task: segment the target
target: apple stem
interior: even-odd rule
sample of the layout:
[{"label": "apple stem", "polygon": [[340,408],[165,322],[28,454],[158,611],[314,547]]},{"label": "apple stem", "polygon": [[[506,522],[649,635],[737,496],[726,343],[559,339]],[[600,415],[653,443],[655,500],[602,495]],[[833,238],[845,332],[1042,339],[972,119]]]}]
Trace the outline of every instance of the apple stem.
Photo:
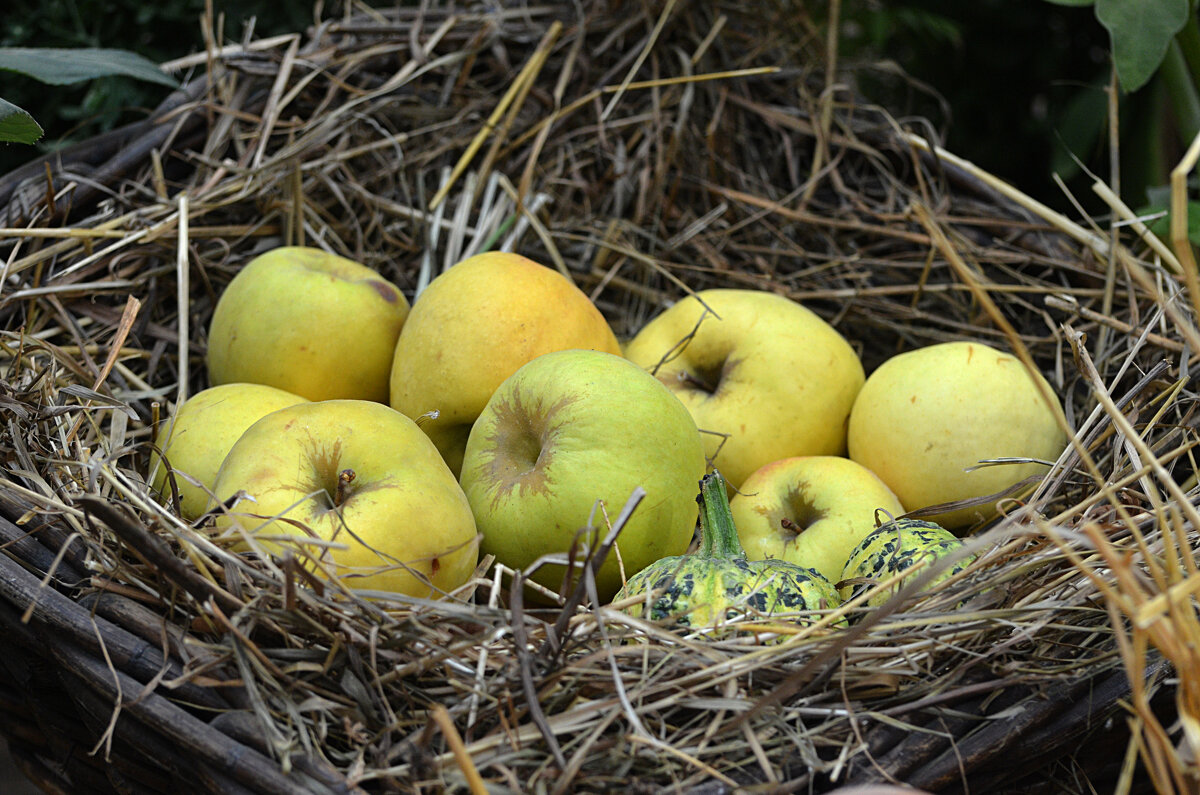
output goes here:
[{"label": "apple stem", "polygon": [[706,557],[732,558],[745,556],[744,550],[740,542],[730,509],[725,481],[718,471],[714,471],[700,480],[700,524],[701,538],[699,555]]},{"label": "apple stem", "polygon": [[341,505],[345,500],[347,496],[346,492],[349,485],[356,477],[356,472],[352,469],[348,468],[343,470],[339,473],[334,502],[335,507]]},{"label": "apple stem", "polygon": [[804,532],[805,528],[797,524],[787,517],[783,517],[781,520],[781,525],[783,529],[790,531],[798,535]]}]

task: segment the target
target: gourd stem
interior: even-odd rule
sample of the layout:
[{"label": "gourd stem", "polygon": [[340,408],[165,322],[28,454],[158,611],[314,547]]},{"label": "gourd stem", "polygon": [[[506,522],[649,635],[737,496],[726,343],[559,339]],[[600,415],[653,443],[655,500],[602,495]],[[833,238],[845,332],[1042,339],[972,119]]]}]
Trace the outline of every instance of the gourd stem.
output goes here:
[{"label": "gourd stem", "polygon": [[718,471],[704,476],[700,482],[701,491],[698,500],[700,504],[700,527],[701,537],[699,553],[701,556],[727,558],[744,557],[745,553],[738,537],[729,504],[725,481]]}]

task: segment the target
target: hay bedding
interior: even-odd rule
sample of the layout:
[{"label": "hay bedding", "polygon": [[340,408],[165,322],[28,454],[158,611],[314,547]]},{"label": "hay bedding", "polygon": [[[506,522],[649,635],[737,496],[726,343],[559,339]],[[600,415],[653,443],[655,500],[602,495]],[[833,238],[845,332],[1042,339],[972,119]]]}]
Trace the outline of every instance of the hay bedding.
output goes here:
[{"label": "hay bedding", "polygon": [[[922,120],[902,124],[839,85],[809,17],[789,3],[595,2],[568,5],[360,10],[299,36],[216,49],[179,63],[192,79],[151,118],[0,179],[4,274],[0,305],[2,619],[4,732],[30,777],[58,791],[599,791],[613,789],[723,792],[745,784],[781,791],[824,791],[849,783],[900,781],[933,791],[1195,790],[1198,706],[1197,658],[1194,392],[1187,377],[1197,334],[1171,251],[1049,213],[911,134],[928,132]],[[625,336],[686,290],[721,285],[775,290],[812,306],[854,342],[869,369],[896,351],[950,339],[979,339],[1020,352],[1060,390],[1077,440],[1031,497],[970,541],[981,557],[963,577],[903,606],[894,602],[843,631],[795,630],[783,645],[677,636],[569,594],[560,610],[526,607],[509,571],[485,571],[451,600],[362,600],[336,586],[314,587],[286,564],[238,559],[152,501],[143,482],[153,427],[177,400],[204,387],[204,329],[220,289],[255,252],[283,243],[315,244],[372,265],[411,294],[445,265],[486,246],[512,246],[571,275]]]}]

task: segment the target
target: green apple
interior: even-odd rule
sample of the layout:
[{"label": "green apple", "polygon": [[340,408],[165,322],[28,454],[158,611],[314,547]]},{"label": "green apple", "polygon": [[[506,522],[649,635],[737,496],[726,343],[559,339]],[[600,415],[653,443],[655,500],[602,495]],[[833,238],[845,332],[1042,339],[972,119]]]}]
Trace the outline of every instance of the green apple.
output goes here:
[{"label": "green apple", "polygon": [[209,508],[217,473],[227,453],[244,431],[258,419],[278,409],[308,401],[289,392],[260,384],[230,383],[203,390],[185,401],[159,429],[154,443],[166,458],[166,462],[157,454],[152,456],[153,489],[167,500],[173,495],[167,481],[169,469],[174,472],[180,501],[179,510],[184,519],[195,520]]},{"label": "green apple", "polygon": [[216,517],[217,531],[242,538],[249,536],[267,552],[278,555],[290,549],[302,565],[323,577],[336,578],[350,588],[389,591],[420,597],[443,594],[464,584],[471,577],[478,559],[476,526],[464,493],[430,441],[409,418],[378,402],[355,400],[334,400],[294,405],[265,416],[246,430],[228,453],[217,478],[215,495],[232,508]]},{"label": "green apple", "polygon": [[[985,497],[1001,492],[1027,478],[1045,474],[1048,468],[1037,460],[1054,461],[1067,443],[1058,421],[1063,411],[1052,389],[1040,373],[1030,373],[1016,357],[978,342],[948,342],[914,350],[889,358],[871,374],[858,397],[851,416],[848,437],[850,457],[875,472],[894,491],[909,512],[941,503]],[[952,529],[994,517],[997,499],[982,504],[932,516],[930,520]],[[1009,463],[977,467],[982,461],[999,458],[1035,459],[1025,463]]]},{"label": "green apple", "polygon": [[838,582],[848,556],[861,539],[878,525],[904,512],[898,497],[873,472],[847,458],[831,456],[805,456],[779,460],[763,466],[748,477],[730,503],[739,538],[749,560],[780,559],[816,570],[832,582]]},{"label": "green apple", "polygon": [[757,468],[776,460],[795,456],[844,454],[846,441],[846,423],[855,397],[864,380],[864,370],[853,348],[835,329],[803,305],[777,294],[751,290],[713,289],[679,301],[649,322],[626,346],[625,356],[652,372],[678,395],[705,434],[707,456],[735,489]]},{"label": "green apple", "polygon": [[[593,547],[605,533],[604,516],[595,506],[602,500],[608,518],[613,520],[639,485],[647,494],[620,534],[616,548],[596,575],[600,598],[609,600],[626,578],[662,557],[683,554],[693,537],[697,519],[696,485],[705,472],[704,447],[695,423],[677,398],[644,370],[616,355],[597,351],[571,350],[544,354],[521,367],[498,387],[474,424],[466,446],[461,481],[482,533],[482,550],[511,568],[525,569],[544,555],[568,553],[583,528],[600,528],[579,537]],[[568,572],[558,564],[539,568],[530,576],[557,591]]]},{"label": "green apple", "polygon": [[233,278],[219,298],[209,329],[207,364],[211,383],[250,382],[268,384],[315,401],[330,399],[361,399],[387,402],[392,353],[409,310],[408,301],[397,287],[365,265],[311,247],[280,247],[255,257]]},{"label": "green apple", "polygon": [[521,366],[542,353],[570,349],[591,349],[620,354],[618,343],[609,325],[587,296],[562,274],[514,253],[490,252],[467,258],[434,279],[418,298],[395,347],[390,384],[391,405],[415,420],[419,417],[422,429],[430,436],[453,471],[458,475],[469,431],[495,389]]}]

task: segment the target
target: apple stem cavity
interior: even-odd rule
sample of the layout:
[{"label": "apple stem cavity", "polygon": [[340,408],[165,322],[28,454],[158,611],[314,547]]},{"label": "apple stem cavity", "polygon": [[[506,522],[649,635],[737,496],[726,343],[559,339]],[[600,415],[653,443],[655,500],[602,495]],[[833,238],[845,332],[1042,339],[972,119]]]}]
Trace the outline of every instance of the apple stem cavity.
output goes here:
[{"label": "apple stem cavity", "polygon": [[685,384],[691,387],[710,394],[715,393],[717,387],[696,374],[684,371],[680,375],[680,380]]},{"label": "apple stem cavity", "polygon": [[700,529],[701,537],[699,554],[704,557],[736,558],[745,556],[745,552],[740,542],[729,505],[726,482],[719,472],[715,470],[700,480],[701,491],[698,500],[700,507]]},{"label": "apple stem cavity", "polygon": [[357,476],[353,469],[348,468],[343,470],[339,473],[334,502],[335,507],[342,505],[348,496],[347,491],[349,486]]}]

